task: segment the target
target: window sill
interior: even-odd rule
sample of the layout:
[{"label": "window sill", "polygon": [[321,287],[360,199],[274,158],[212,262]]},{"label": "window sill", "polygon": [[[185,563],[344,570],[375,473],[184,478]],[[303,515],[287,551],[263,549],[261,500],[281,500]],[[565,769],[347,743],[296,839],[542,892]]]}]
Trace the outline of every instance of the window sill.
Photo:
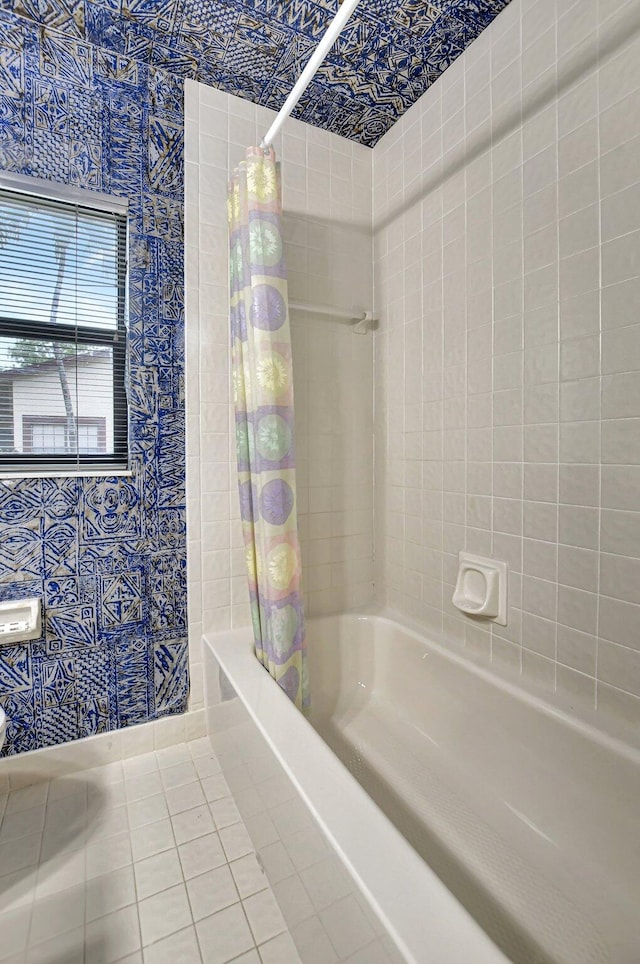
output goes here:
[{"label": "window sill", "polygon": [[133,471],[129,469],[108,468],[99,469],[76,469],[42,470],[26,471],[22,470],[10,471],[0,471],[0,481],[31,479],[67,478],[98,477],[110,478],[115,477],[133,477]]}]

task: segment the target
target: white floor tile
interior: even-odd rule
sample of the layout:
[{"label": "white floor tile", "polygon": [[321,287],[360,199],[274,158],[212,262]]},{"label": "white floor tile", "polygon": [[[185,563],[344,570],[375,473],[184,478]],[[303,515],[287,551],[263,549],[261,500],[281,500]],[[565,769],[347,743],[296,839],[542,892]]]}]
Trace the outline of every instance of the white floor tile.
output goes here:
[{"label": "white floor tile", "polygon": [[167,818],[132,830],[131,840],[132,850],[134,860],[140,860],[174,847],[175,841],[171,820]]},{"label": "white floor tile", "polygon": [[200,950],[194,926],[190,926],[167,937],[145,948],[144,955],[144,964],[201,964]]},{"label": "white floor tile", "polygon": [[41,833],[35,833],[0,845],[0,866],[5,874],[33,866],[37,864],[42,838]]},{"label": "white floor tile", "polygon": [[123,773],[122,762],[118,760],[111,763],[106,764],[84,771],[84,775],[89,784],[100,785],[108,785],[120,782],[123,778]]},{"label": "white floor tile", "polygon": [[230,862],[254,851],[253,844],[245,827],[241,822],[232,826],[226,827],[219,831],[219,835],[228,861]]},{"label": "white floor tile", "polygon": [[154,771],[135,776],[125,779],[125,791],[128,802],[142,799],[162,792],[163,788],[160,776],[159,771]]},{"label": "white floor tile", "polygon": [[11,791],[7,801],[5,815],[23,811],[37,806],[41,806],[45,804],[47,800],[49,785],[49,781],[43,781],[17,790]]},{"label": "white floor tile", "polygon": [[51,939],[64,932],[83,926],[85,917],[85,887],[83,881],[80,886],[74,887],[51,896],[36,901],[33,906],[32,921],[29,936],[30,945]]},{"label": "white floor tile", "polygon": [[253,949],[237,957],[236,956],[230,964],[261,964],[261,959],[257,949]]},{"label": "white floor tile", "polygon": [[113,806],[107,806],[101,801],[99,810],[95,808],[92,815],[88,809],[87,818],[87,838],[93,841],[129,831],[127,805]]},{"label": "white floor tile", "polygon": [[196,928],[203,960],[208,964],[226,964],[253,947],[254,943],[244,912],[238,903],[198,922]]},{"label": "white floor tile", "polygon": [[188,760],[161,770],[161,777],[164,788],[168,789],[188,784],[198,780],[198,776],[195,768],[192,762]]},{"label": "white floor tile", "polygon": [[37,899],[54,894],[84,882],[86,875],[86,857],[85,852],[82,848],[56,856],[49,860],[41,860],[39,867],[35,895]]},{"label": "white floor tile", "polygon": [[40,854],[40,863],[77,850],[85,850],[87,842],[87,834],[84,828],[70,828],[56,828],[54,832],[49,832],[45,829],[42,839]]},{"label": "white floor tile", "polygon": [[83,964],[85,957],[85,930],[83,926],[66,932],[44,942],[30,945],[27,954],[27,964],[72,964]]},{"label": "white floor tile", "polygon": [[165,796],[162,792],[128,803],[128,814],[129,824],[132,830],[163,819],[169,816],[169,813]]},{"label": "white floor tile", "polygon": [[[73,777],[76,781],[78,794],[84,793],[86,797],[90,787],[94,788],[106,786],[107,781],[99,778],[99,767],[92,768],[73,772]],[[46,798],[49,800],[49,796]]]},{"label": "white floor tile", "polygon": [[[0,890],[4,913],[0,913],[0,961],[4,964],[144,964],[262,964],[256,944],[261,943],[268,963],[289,964],[286,935],[275,934],[285,926],[232,794],[206,738],[71,775],[29,786],[0,797]],[[268,776],[249,747],[247,758],[263,780]]]},{"label": "white floor tile", "polygon": [[66,776],[58,777],[50,782],[47,800],[49,804],[58,800],[84,792],[86,793],[86,785],[74,774]]},{"label": "white floor tile", "polygon": [[183,875],[177,849],[175,848],[144,859],[134,864],[136,888],[139,901],[183,882]]},{"label": "white floor tile", "polygon": [[106,874],[132,863],[131,843],[129,834],[125,833],[102,840],[88,845],[86,853],[86,875],[88,879]]},{"label": "white floor tile", "polygon": [[3,913],[32,904],[34,897],[38,871],[35,867],[27,870],[20,870],[7,875],[0,876],[0,907]]},{"label": "white floor tile", "polygon": [[191,907],[193,919],[197,921],[239,901],[239,897],[229,866],[225,865],[187,881],[187,890]]},{"label": "white floor tile", "polygon": [[0,914],[0,932],[2,936],[0,943],[0,961],[15,955],[21,954],[26,947],[31,916],[31,908],[30,906],[20,908]]},{"label": "white floor tile", "polygon": [[161,768],[170,767],[183,762],[188,761],[192,758],[186,743],[179,743],[156,751],[156,757]]},{"label": "white floor tile", "polygon": [[188,784],[166,790],[166,797],[170,814],[173,815],[205,804],[206,802],[202,788],[199,782],[193,782]]},{"label": "white floor tile", "polygon": [[177,844],[181,844],[193,839],[207,835],[215,831],[215,825],[207,804],[174,815],[171,819],[174,833]]},{"label": "white floor tile", "polygon": [[143,952],[140,950],[118,960],[116,964],[143,964]]},{"label": "white floor tile", "polygon": [[90,922],[136,902],[136,894],[133,867],[129,865],[113,872],[93,879],[87,882],[86,895],[86,921]]},{"label": "white floor tile", "polygon": [[93,814],[101,808],[109,810],[119,806],[124,806],[127,802],[125,782],[123,778],[120,782],[108,785],[89,788],[88,797],[88,808],[87,813],[89,822]]},{"label": "white floor tile", "polygon": [[85,964],[110,964],[136,952],[141,947],[138,911],[136,905],[131,905],[100,918],[86,925],[86,937]]},{"label": "white floor tile", "polygon": [[143,946],[151,944],[184,928],[193,922],[185,885],[180,884],[141,901],[138,905]]},{"label": "white floor tile", "polygon": [[155,752],[152,751],[147,753],[124,760],[122,763],[124,777],[127,781],[158,770],[159,766]]},{"label": "white floor tile", "polygon": [[210,753],[207,755],[199,757],[194,760],[194,765],[201,780],[217,773],[221,772],[221,767],[219,761],[214,753]]},{"label": "white floor tile", "polygon": [[45,804],[30,809],[6,814],[0,828],[0,844],[31,834],[42,832],[44,827],[45,811]]},{"label": "white floor tile", "polygon": [[86,788],[81,791],[47,803],[44,828],[44,833],[49,836],[64,836],[71,838],[85,831],[87,819],[87,801]]},{"label": "white floor tile", "polygon": [[206,836],[192,840],[179,846],[179,854],[185,879],[200,875],[226,863],[226,859],[223,848],[217,833],[211,833]]},{"label": "white floor tile", "polygon": [[190,755],[193,760],[203,756],[210,756],[212,752],[209,737],[203,737],[192,741],[187,744]]}]

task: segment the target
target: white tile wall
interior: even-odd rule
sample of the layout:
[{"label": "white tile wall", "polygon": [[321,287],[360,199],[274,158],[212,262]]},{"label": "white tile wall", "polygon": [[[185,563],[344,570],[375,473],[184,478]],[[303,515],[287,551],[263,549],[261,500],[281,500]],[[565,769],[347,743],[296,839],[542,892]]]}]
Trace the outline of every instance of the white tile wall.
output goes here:
[{"label": "white tile wall", "polygon": [[79,771],[114,764],[151,751],[159,752],[183,743],[204,737],[206,730],[205,708],[183,714],[168,716],[131,727],[95,735],[60,745],[50,746],[26,753],[4,758],[0,775],[0,796],[49,778],[62,779]]},{"label": "white tile wall", "polygon": [[[372,280],[370,217],[373,195],[375,298],[382,325],[374,340],[315,316],[292,312],[298,457],[298,502],[307,611],[313,614],[357,606],[372,600],[374,513],[376,518],[376,598],[509,672],[626,721],[640,719],[640,552],[640,166],[640,16],[637,3],[618,0],[562,5],[553,0],[514,0],[372,152],[292,120],[280,144],[291,300],[338,305],[369,305]],[[200,632],[247,622],[245,576],[236,498],[227,327],[225,191],[228,171],[269,124],[270,111],[187,81],[187,387],[190,611],[193,707],[202,706]],[[458,551],[463,547],[508,560],[511,567],[509,626],[488,627],[463,617],[450,605]]]},{"label": "white tile wall", "polygon": [[[229,171],[244,155],[245,146],[259,142],[274,112],[189,80],[185,86],[186,150],[186,220],[187,484],[189,548],[189,607],[192,707],[202,707],[201,633],[249,622],[244,555],[237,500],[233,414],[229,383],[226,194]],[[307,612],[311,615],[369,603],[373,592],[373,337],[354,334],[347,325],[308,314],[291,312],[298,474],[298,512],[303,558],[303,584]],[[290,300],[341,307],[372,307],[372,166],[370,150],[297,121],[290,121],[275,150],[283,161],[283,205]]]},{"label": "white tile wall", "polygon": [[[618,0],[560,3],[555,0],[514,0],[374,149],[375,291],[382,324],[376,336],[376,549],[378,598],[478,654],[580,704],[640,722],[640,87],[640,6]],[[462,616],[450,604],[459,549],[465,548],[510,562],[510,624],[490,627]]]}]

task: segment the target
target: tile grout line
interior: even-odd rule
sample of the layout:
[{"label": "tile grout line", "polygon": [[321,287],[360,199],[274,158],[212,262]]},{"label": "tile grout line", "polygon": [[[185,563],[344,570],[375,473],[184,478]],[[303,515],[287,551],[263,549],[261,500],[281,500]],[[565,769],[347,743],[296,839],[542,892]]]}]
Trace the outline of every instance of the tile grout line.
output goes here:
[{"label": "tile grout line", "polygon": [[[113,764],[108,764],[73,774],[84,782],[82,794],[68,794],[59,798],[61,802],[79,795],[84,799],[83,840],[82,848],[83,852],[84,878],[82,882],[85,904],[83,911],[82,930],[86,944],[88,927],[120,911],[136,906],[138,953],[143,956],[146,948],[150,948],[182,931],[194,930],[202,961],[206,952],[203,948],[198,932],[194,911],[188,888],[188,882],[196,880],[218,869],[226,868],[229,873],[235,899],[229,904],[200,919],[206,920],[231,907],[241,906],[242,913],[252,945],[248,950],[254,949],[260,955],[260,947],[283,934],[290,934],[269,881],[263,871],[265,885],[243,897],[234,873],[234,866],[247,857],[253,857],[257,862],[257,853],[254,847],[246,854],[235,857],[231,857],[219,833],[229,827],[245,827],[244,822],[235,802],[235,798],[227,783],[214,750],[209,746],[206,752],[197,757],[191,755],[186,759],[165,759],[154,751],[153,766],[146,766],[142,772],[137,772],[137,768],[124,766],[122,761],[118,761],[118,771],[112,771]],[[190,922],[147,944],[144,943],[140,906],[143,902],[166,892],[176,886],[182,886],[187,902]],[[89,777],[90,772],[96,779],[103,777],[104,782],[93,784],[104,788],[117,787],[123,803],[115,804],[115,808],[122,807],[126,830],[100,832],[93,838],[86,836],[90,819],[91,799]],[[105,880],[121,871],[129,871],[132,883],[133,899],[114,909],[109,910],[90,921],[87,917],[88,913],[87,897],[90,886],[95,881]],[[175,854],[179,867],[179,882],[168,885],[155,893],[143,897],[136,869],[137,865],[167,853]],[[213,834],[218,838],[223,863],[187,878],[180,854],[180,846]],[[102,845],[108,840],[126,835],[128,844],[128,863],[89,878],[87,857],[91,847]],[[277,926],[282,929],[258,945],[258,934],[254,930],[246,905],[250,899],[266,893],[271,895],[278,909],[281,919]],[[172,845],[156,853],[135,859],[131,840],[136,830],[150,826],[168,819],[171,830]],[[37,810],[39,806],[44,806],[45,810],[38,849],[38,861],[33,866],[34,884],[29,905],[29,926],[26,938],[26,948],[33,946],[30,939],[33,908],[38,902],[36,897],[38,872],[42,866],[46,866],[48,860],[41,861],[46,834],[47,823],[46,816],[48,809],[56,800],[50,797],[51,786],[56,780],[46,780],[46,803],[27,808],[27,810]],[[212,829],[178,843],[173,818],[196,810],[204,806]],[[131,806],[161,795],[166,805],[167,816],[152,820],[134,827],[131,822]],[[205,804],[199,803],[171,814],[167,799],[168,792],[189,786],[198,787]],[[183,783],[168,786],[163,777],[163,772],[179,767],[186,763],[190,764],[195,779],[189,779]],[[129,797],[126,786],[139,779],[157,775],[158,787],[148,786],[149,792],[142,796]],[[204,783],[209,777],[220,775],[224,782],[223,793],[212,800],[208,799]],[[237,812],[229,814],[232,823],[227,823],[225,818],[220,816],[216,819],[214,805],[221,800],[228,800],[232,802]],[[203,773],[197,766],[197,760],[206,757],[215,758],[215,766],[212,773]],[[43,944],[58,939],[65,934],[70,934],[75,928],[70,926],[69,930],[65,930],[44,939]],[[7,815],[10,794],[7,794],[0,826]],[[46,894],[41,900],[48,901],[56,895]],[[62,856],[67,853],[74,854],[81,848],[75,848],[71,851],[63,851]],[[120,778],[104,780],[105,775],[111,777],[115,774]],[[62,892],[74,889],[65,886]],[[142,754],[140,758],[149,756],[151,754]],[[23,905],[19,904],[16,909],[22,909]],[[98,818],[104,814],[99,811]],[[12,839],[21,839],[21,835]],[[115,960],[125,959],[120,956]],[[16,794],[24,791],[16,790]],[[219,824],[218,820],[225,821]]]}]

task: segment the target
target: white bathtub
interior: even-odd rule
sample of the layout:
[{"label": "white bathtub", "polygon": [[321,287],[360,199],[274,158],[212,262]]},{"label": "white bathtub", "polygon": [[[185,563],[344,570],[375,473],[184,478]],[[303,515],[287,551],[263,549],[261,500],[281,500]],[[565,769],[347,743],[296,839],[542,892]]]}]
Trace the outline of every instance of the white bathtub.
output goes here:
[{"label": "white bathtub", "polygon": [[[241,699],[230,700],[252,718],[301,797],[371,903],[406,960],[434,964],[481,964],[509,959],[519,964],[554,962],[565,964],[638,964],[640,960],[640,754],[524,694],[389,619],[378,616],[345,615],[308,621],[313,707],[310,727],[253,657],[247,630],[207,636],[208,698],[213,730],[220,727],[220,692],[216,675],[218,664]],[[239,747],[227,755],[232,766]]]}]

